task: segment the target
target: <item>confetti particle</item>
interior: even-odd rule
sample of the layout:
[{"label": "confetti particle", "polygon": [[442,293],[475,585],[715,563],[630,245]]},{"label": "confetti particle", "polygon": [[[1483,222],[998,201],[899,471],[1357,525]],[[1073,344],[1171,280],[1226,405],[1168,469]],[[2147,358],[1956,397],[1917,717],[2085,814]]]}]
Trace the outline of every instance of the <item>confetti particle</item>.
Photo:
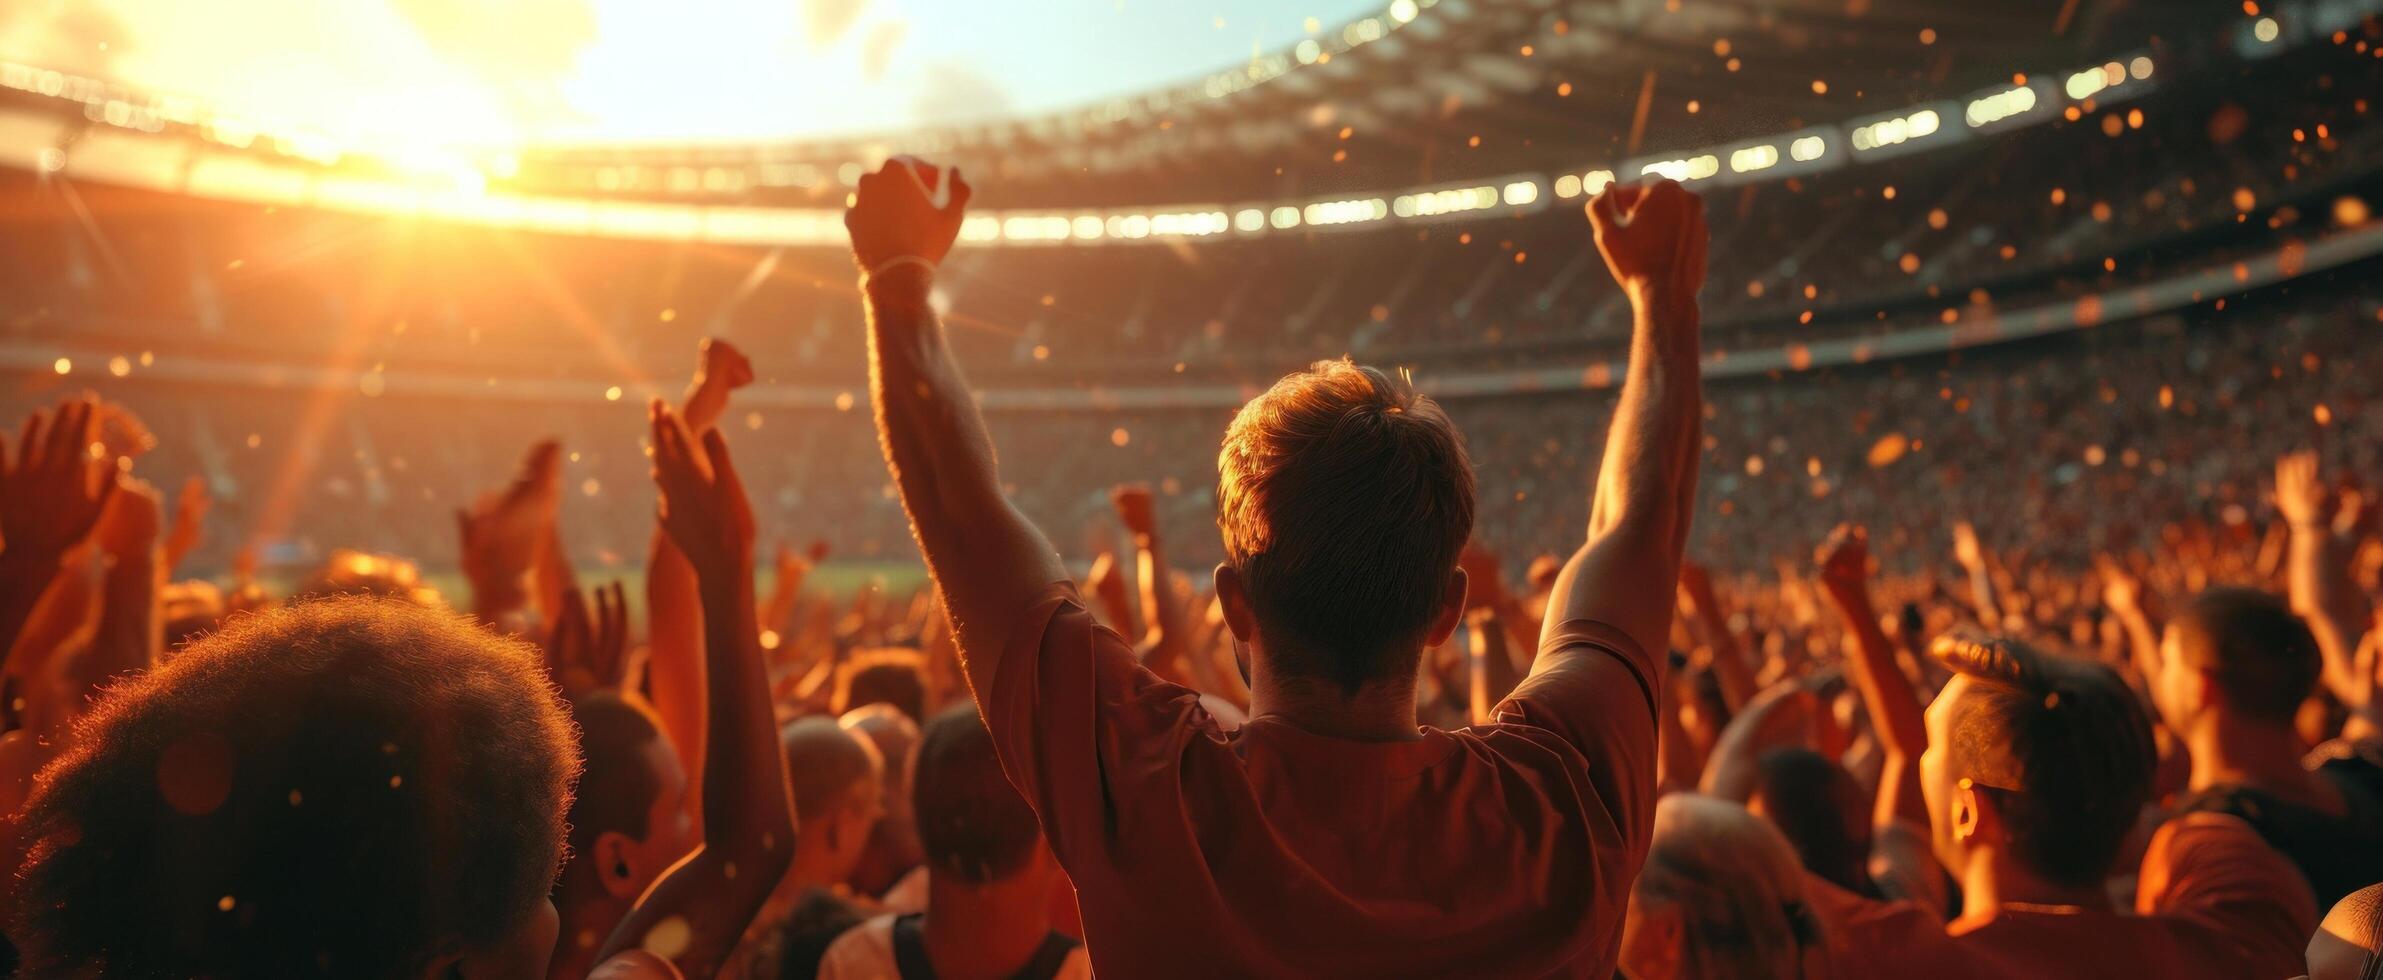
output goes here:
[{"label": "confetti particle", "polygon": [[70,358],[64,357],[58,357],[53,364],[53,369],[56,374],[63,376],[70,374],[73,366]]},{"label": "confetti particle", "polygon": [[1122,427],[1114,428],[1110,436],[1110,440],[1113,446],[1120,447],[1127,446],[1131,440],[1131,436],[1128,430]]},{"label": "confetti particle", "polygon": [[1891,432],[1876,441],[1867,453],[1867,462],[1873,468],[1883,468],[1891,465],[1901,459],[1910,450],[1911,444],[1901,432]]},{"label": "confetti particle", "polygon": [[617,385],[607,387],[603,395],[607,401],[619,401],[623,394],[623,389]]},{"label": "confetti particle", "polygon": [[216,904],[217,908],[221,911],[228,912],[233,910],[236,905],[235,897],[227,894],[221,897]]},{"label": "confetti particle", "polygon": [[851,410],[855,400],[851,391],[841,392],[835,397],[834,404],[837,411],[846,412]]}]

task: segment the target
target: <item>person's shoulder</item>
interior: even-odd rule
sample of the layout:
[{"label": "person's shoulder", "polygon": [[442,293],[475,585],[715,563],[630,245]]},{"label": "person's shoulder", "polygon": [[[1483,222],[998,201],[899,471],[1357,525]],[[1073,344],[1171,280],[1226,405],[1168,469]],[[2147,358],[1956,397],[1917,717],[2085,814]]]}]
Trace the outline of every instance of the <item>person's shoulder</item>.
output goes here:
[{"label": "person's shoulder", "polygon": [[684,975],[671,961],[642,949],[630,949],[613,955],[595,966],[589,973],[589,980],[684,980]]},{"label": "person's shoulder", "polygon": [[1620,725],[1643,729],[1651,739],[1662,673],[1659,666],[1640,645],[1621,629],[1596,620],[1572,619],[1554,626],[1543,639],[1531,673],[1498,705],[1494,713],[1497,726],[1524,726],[1552,731],[1584,751],[1604,727]]}]

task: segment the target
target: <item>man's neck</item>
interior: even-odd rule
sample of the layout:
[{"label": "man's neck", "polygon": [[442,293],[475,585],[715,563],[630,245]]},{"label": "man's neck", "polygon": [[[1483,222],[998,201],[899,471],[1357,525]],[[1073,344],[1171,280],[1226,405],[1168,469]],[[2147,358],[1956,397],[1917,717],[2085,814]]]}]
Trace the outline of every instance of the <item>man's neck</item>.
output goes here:
[{"label": "man's neck", "polygon": [[923,940],[936,975],[947,980],[972,980],[1009,977],[1020,971],[1035,954],[1050,933],[1047,876],[1029,873],[981,885],[958,883],[930,871],[928,904],[922,924]]},{"label": "man's neck", "polygon": [[1250,715],[1253,720],[1269,718],[1316,735],[1360,741],[1381,742],[1410,741],[1420,738],[1415,711],[1415,685],[1411,676],[1403,675],[1367,683],[1352,696],[1333,683],[1281,676],[1265,666],[1262,657],[1253,656]]},{"label": "man's neck", "polygon": [[2339,796],[2301,765],[2302,752],[2298,737],[2288,726],[2248,724],[2215,719],[2197,727],[2188,744],[2191,762],[2190,789],[2200,791],[2219,786],[2237,785],[2254,788],[2293,802],[2326,810],[2339,805]]},{"label": "man's neck", "polygon": [[1970,851],[1968,862],[1960,874],[1964,912],[1954,927],[1983,925],[2005,911],[2056,909],[2095,912],[2112,912],[2110,897],[2098,882],[2081,887],[2050,882],[2018,865],[2014,858],[1990,847]]}]

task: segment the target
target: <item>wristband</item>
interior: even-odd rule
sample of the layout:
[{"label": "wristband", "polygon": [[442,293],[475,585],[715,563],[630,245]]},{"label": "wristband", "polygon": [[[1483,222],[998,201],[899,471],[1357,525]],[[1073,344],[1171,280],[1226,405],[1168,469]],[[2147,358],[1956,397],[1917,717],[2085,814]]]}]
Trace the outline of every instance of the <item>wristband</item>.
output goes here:
[{"label": "wristband", "polygon": [[891,269],[906,265],[915,265],[925,269],[930,276],[937,270],[936,264],[922,257],[914,255],[900,255],[885,260],[865,270],[865,275],[870,278],[875,278]]}]

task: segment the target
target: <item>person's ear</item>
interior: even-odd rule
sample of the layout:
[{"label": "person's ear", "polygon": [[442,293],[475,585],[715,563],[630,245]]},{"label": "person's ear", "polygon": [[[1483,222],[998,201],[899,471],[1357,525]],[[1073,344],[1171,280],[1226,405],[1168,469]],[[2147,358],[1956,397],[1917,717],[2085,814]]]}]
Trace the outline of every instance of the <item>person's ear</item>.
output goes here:
[{"label": "person's ear", "polygon": [[2207,669],[2195,667],[2178,672],[2184,681],[2186,704],[2197,713],[2205,712],[2213,709],[2222,697],[2222,690]]},{"label": "person's ear", "polygon": [[1984,797],[1971,780],[1965,777],[1956,782],[1951,802],[1952,829],[1955,840],[1965,845],[1969,843],[1978,835],[1985,820],[1984,808]]},{"label": "person's ear", "polygon": [[1227,627],[1236,640],[1246,643],[1255,635],[1255,616],[1239,572],[1228,563],[1219,563],[1211,574],[1216,596],[1223,610]]},{"label": "person's ear", "polygon": [[615,899],[634,900],[643,890],[647,877],[636,841],[617,831],[599,832],[588,856],[606,893]]},{"label": "person's ear", "polygon": [[1436,647],[1446,642],[1463,619],[1469,587],[1468,575],[1461,566],[1453,569],[1445,585],[1427,635],[1425,646]]}]

